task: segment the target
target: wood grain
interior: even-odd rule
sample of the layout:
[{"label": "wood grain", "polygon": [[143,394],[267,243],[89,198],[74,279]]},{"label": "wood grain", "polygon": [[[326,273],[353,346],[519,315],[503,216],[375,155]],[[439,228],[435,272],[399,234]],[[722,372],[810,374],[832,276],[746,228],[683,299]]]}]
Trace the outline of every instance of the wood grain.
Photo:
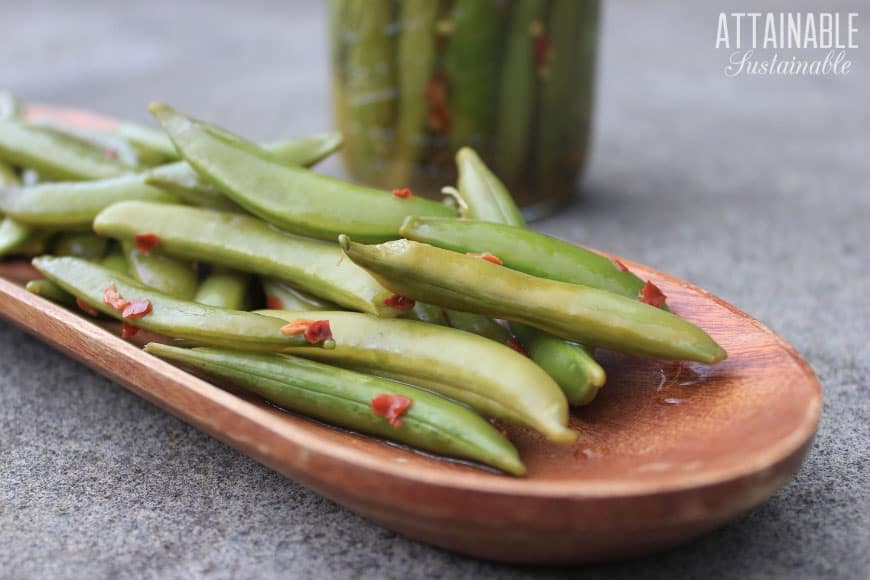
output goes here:
[{"label": "wood grain", "polygon": [[811,369],[790,346],[753,318],[721,300],[682,281],[624,260],[635,272],[661,286],[676,312],[703,327],[729,351],[729,359],[713,367],[638,359],[605,352],[600,358],[608,373],[608,382],[593,405],[573,411],[570,425],[581,434],[576,445],[561,448],[522,428],[509,431],[530,471],[527,478],[518,479],[435,458],[289,414],[222,389],[175,368],[119,338],[116,325],[102,328],[91,320],[25,292],[20,285],[35,274],[26,263],[0,264],[0,315],[150,401],[257,460],[371,520],[407,536],[470,555],[502,561],[534,563],[579,563],[637,556],[666,548],[703,534],[764,501],[796,472],[810,445],[822,408],[821,388]]}]

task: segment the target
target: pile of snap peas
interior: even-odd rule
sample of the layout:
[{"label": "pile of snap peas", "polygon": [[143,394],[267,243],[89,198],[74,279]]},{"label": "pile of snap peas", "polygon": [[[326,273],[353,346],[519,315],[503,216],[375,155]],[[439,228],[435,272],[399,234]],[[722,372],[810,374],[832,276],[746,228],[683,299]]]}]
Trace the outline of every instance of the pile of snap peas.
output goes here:
[{"label": "pile of snap peas", "polygon": [[341,135],[329,133],[259,145],[158,102],[149,108],[163,130],[123,122],[112,136],[28,123],[14,99],[0,92],[0,255],[34,256],[33,265],[44,277],[28,283],[27,290],[90,315],[120,319],[124,338],[146,329],[167,337],[167,343],[147,343],[145,351],[206,376],[238,385],[277,405],[331,423],[449,457],[467,460],[518,476],[526,469],[500,423],[525,427],[558,444],[572,444],[578,433],[568,426],[569,406],[590,403],[605,382],[605,372],[592,355],[600,347],[638,355],[713,364],[727,357],[725,351],[700,328],[670,312],[660,290],[618,263],[589,250],[528,230],[507,189],[470,148],[457,153],[458,180],[443,203],[419,197],[399,183],[392,193],[363,187],[312,171],[310,167],[342,146]]}]

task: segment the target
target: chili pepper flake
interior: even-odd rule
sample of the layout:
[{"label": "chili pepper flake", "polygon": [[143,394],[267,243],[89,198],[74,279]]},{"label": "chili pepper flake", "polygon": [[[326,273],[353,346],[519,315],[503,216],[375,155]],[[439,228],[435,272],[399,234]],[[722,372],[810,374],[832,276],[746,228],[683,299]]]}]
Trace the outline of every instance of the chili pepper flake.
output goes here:
[{"label": "chili pepper flake", "polygon": [[296,319],[283,326],[280,330],[285,335],[290,335],[303,334],[306,341],[312,344],[318,344],[332,338],[331,328],[328,320],[320,320]]},{"label": "chili pepper flake", "polygon": [[122,317],[125,318],[135,319],[144,317],[152,311],[152,305],[148,299],[138,299],[129,301],[122,311]]},{"label": "chili pepper flake", "polygon": [[376,395],[371,401],[371,406],[372,410],[376,415],[387,418],[391,426],[395,428],[399,428],[404,424],[400,418],[413,404],[413,400],[407,397],[401,395],[381,394]]},{"label": "chili pepper flake", "polygon": [[507,439],[509,438],[507,430],[504,424],[500,420],[491,417],[488,421],[503,437]]},{"label": "chili pepper flake", "polygon": [[384,304],[389,307],[399,310],[411,310],[415,305],[415,301],[409,298],[396,294],[394,294],[384,300]]},{"label": "chili pepper flake", "polygon": [[144,254],[148,253],[159,245],[160,241],[157,235],[152,233],[139,233],[134,236],[134,241],[136,248]]},{"label": "chili pepper flake", "polygon": [[447,89],[447,84],[444,75],[439,73],[432,76],[427,83],[426,92],[426,97],[429,107],[427,113],[427,121],[430,128],[437,132],[447,132],[451,124],[451,116],[448,108]]},{"label": "chili pepper flake", "polygon": [[666,296],[657,286],[650,281],[647,281],[643,288],[641,289],[639,297],[640,302],[645,303],[657,308],[661,308],[666,303]]},{"label": "chili pepper flake", "polygon": [[402,199],[408,199],[413,197],[413,191],[409,188],[398,188],[392,190],[392,195],[397,198]]},{"label": "chili pepper flake", "polygon": [[283,308],[283,305],[281,301],[278,297],[274,296],[266,295],[266,305],[267,309],[272,309],[279,310]]},{"label": "chili pepper flake", "polygon": [[622,262],[618,259],[613,259],[614,264],[616,265],[619,270],[626,273],[630,272],[629,268]]},{"label": "chili pepper flake", "polygon": [[104,290],[103,297],[103,302],[119,312],[124,310],[128,306],[129,301],[123,299],[117,289],[115,282],[111,282]]},{"label": "chili pepper flake", "polygon": [[99,312],[89,304],[79,297],[76,297],[75,302],[78,308],[91,316],[98,316]]},{"label": "chili pepper flake", "polygon": [[500,266],[503,265],[502,260],[495,255],[488,252],[478,253],[468,252],[466,255],[484,260]]},{"label": "chili pepper flake", "polygon": [[531,29],[535,68],[540,75],[544,76],[548,75],[551,57],[551,45],[550,38],[544,30],[543,23],[535,27],[533,22]]},{"label": "chili pepper flake", "polygon": [[523,355],[528,357],[528,353],[518,340],[513,338],[506,341],[505,345],[519,353]]},{"label": "chili pepper flake", "polygon": [[140,328],[125,322],[122,322],[121,338],[126,339],[132,338],[134,336],[139,332]]}]

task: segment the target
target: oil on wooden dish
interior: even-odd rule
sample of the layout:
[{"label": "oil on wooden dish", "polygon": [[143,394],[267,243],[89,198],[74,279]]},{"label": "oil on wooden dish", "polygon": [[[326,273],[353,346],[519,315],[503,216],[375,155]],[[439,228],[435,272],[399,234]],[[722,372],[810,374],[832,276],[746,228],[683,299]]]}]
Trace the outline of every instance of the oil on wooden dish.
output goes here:
[{"label": "oil on wooden dish", "polygon": [[625,261],[639,276],[650,279],[664,290],[674,311],[707,330],[729,352],[729,359],[713,367],[634,358],[605,352],[600,358],[609,380],[592,405],[572,411],[571,426],[580,433],[576,444],[562,448],[522,429],[508,429],[530,472],[526,478],[513,478],[460,463],[442,460],[283,412],[258,401],[208,383],[147,354],[119,337],[115,324],[102,325],[24,291],[21,284],[36,274],[25,262],[0,264],[0,315],[146,399],[266,465],[363,516],[407,536],[473,556],[501,561],[535,563],[580,563],[638,556],[680,544],[715,528],[763,502],[796,472],[812,441],[822,408],[821,388],[809,365],[785,342],[759,322],[709,293],[665,274]]}]

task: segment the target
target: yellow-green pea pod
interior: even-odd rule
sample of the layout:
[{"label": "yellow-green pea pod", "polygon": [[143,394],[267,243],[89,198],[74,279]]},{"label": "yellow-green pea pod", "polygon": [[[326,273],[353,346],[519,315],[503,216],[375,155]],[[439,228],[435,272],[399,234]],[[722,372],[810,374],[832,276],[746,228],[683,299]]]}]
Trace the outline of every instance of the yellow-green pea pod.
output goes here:
[{"label": "yellow-green pea pod", "polygon": [[[525,475],[525,469],[514,446],[484,419],[465,407],[426,391],[401,383],[282,354],[243,353],[230,350],[207,348],[186,349],[150,342],[145,348],[148,353],[244,389],[284,408],[339,426],[406,444],[414,448],[450,457],[475,461],[518,476]],[[379,395],[399,395],[412,400],[411,406],[398,418],[402,422],[394,428],[386,418],[372,412],[372,400]]]},{"label": "yellow-green pea pod", "polygon": [[416,300],[413,308],[401,317],[427,323],[445,326],[450,326],[447,318],[446,309],[433,305],[427,304]]},{"label": "yellow-green pea pod", "polygon": [[461,196],[467,205],[467,212],[463,217],[490,222],[511,224],[517,226],[524,226],[525,222],[520,211],[503,182],[487,167],[475,151],[468,147],[462,147],[456,154],[456,162],[458,173],[458,189]]},{"label": "yellow-green pea pod", "polygon": [[472,313],[449,309],[444,309],[448,325],[454,328],[482,336],[503,344],[507,344],[513,337],[507,329],[491,318]]},{"label": "yellow-green pea pod", "polygon": [[343,258],[340,250],[335,244],[285,234],[254,217],[193,207],[141,202],[125,202],[112,205],[101,213],[94,222],[94,229],[98,234],[130,241],[139,233],[152,233],[158,237],[160,252],[179,258],[196,260],[282,280],[305,292],[349,309],[385,316],[396,316],[402,312],[385,304],[392,294],[375,281],[373,277],[350,261]]},{"label": "yellow-green pea pod", "polygon": [[245,309],[250,279],[248,275],[229,269],[216,267],[200,284],[193,301],[208,305],[239,310]]},{"label": "yellow-green pea pod", "polygon": [[151,111],[162,124],[183,156],[194,169],[218,187],[231,199],[255,215],[289,232],[331,241],[342,232],[367,241],[395,239],[402,221],[409,215],[451,216],[456,213],[446,205],[419,197],[399,198],[387,192],[360,186],[296,166],[286,165],[261,148],[221,129],[186,116],[166,105],[152,104]]},{"label": "yellow-green pea pod", "polygon": [[90,232],[70,232],[60,234],[55,237],[52,243],[52,254],[59,256],[69,256],[76,257],[91,261],[96,261],[101,260],[105,255],[110,240],[96,235]]},{"label": "yellow-green pea pod", "polygon": [[66,306],[72,306],[75,302],[75,297],[71,294],[53,282],[47,279],[36,279],[28,282],[25,287],[26,290],[36,295],[47,299],[53,302]]},{"label": "yellow-green pea pod", "polygon": [[[406,319],[381,319],[360,313],[320,311],[315,318],[329,320],[336,347],[327,353],[322,349],[315,353],[310,349],[289,350],[290,353],[391,378],[430,389],[470,406],[483,415],[532,428],[557,443],[571,443],[577,434],[567,427],[568,404],[560,388],[545,372],[527,358],[508,347],[474,334],[446,327]],[[274,310],[263,310],[261,314],[289,321],[312,318],[312,313]]]},{"label": "yellow-green pea pod", "polygon": [[122,175],[130,171],[129,167],[115,157],[115,153],[91,146],[74,137],[40,127],[30,126],[14,120],[0,120],[0,159],[16,166],[32,168],[43,176],[53,179],[77,181],[82,180],[105,179]]},{"label": "yellow-green pea pod", "polygon": [[124,241],[123,246],[129,274],[135,279],[147,286],[174,297],[186,300],[193,300],[198,288],[198,279],[196,271],[192,263],[151,251],[146,253],[139,250],[132,242]]},{"label": "yellow-green pea pod", "polygon": [[94,219],[102,210],[119,201],[132,200],[155,201],[170,203],[180,202],[176,196],[145,184],[141,174],[103,180],[74,183],[64,182],[39,184],[29,187],[7,189],[0,192],[0,208],[21,223],[37,227],[65,230],[89,229]]},{"label": "yellow-green pea pod", "polygon": [[339,310],[335,304],[299,290],[284,282],[273,278],[262,278],[262,285],[266,298],[267,308],[271,309],[307,311],[326,310]]},{"label": "yellow-green pea pod", "polygon": [[128,274],[129,268],[128,263],[121,247],[120,247],[114,242],[111,248],[100,262],[102,266],[110,270],[124,274]]},{"label": "yellow-green pea pod", "polygon": [[[97,311],[115,319],[124,320],[132,325],[170,337],[188,339],[197,343],[249,351],[282,352],[292,347],[304,347],[295,350],[334,348],[334,341],[330,339],[310,345],[302,334],[284,335],[281,331],[283,324],[273,318],[246,312],[214,307],[174,298],[109,269],[77,258],[43,256],[33,260],[34,267],[47,278],[71,294],[78,297]],[[125,320],[120,312],[104,301],[106,291],[112,284],[124,300],[149,300],[152,309],[143,317]]]},{"label": "yellow-green pea pod", "polygon": [[711,364],[721,361],[728,355],[707,333],[693,324],[666,311],[620,295],[590,287],[538,278],[480,259],[409,240],[399,240],[376,245],[365,245],[352,242],[347,236],[340,236],[340,244],[349,258],[366,269],[387,288],[402,296],[455,309],[523,323],[566,339],[633,354],[667,359],[690,360]]},{"label": "yellow-green pea pod", "polygon": [[0,161],[0,188],[12,187],[19,185],[20,182],[16,173],[12,167]]},{"label": "yellow-green pea pod", "polygon": [[116,134],[131,144],[142,154],[148,158],[165,163],[171,161],[177,161],[180,157],[168,136],[160,129],[136,123],[124,121],[118,124],[115,130]]},{"label": "yellow-green pea pod", "polygon": [[31,238],[33,232],[30,228],[7,216],[0,220],[0,258],[7,254],[13,253]]},{"label": "yellow-green pea pod", "polygon": [[[155,168],[146,173],[146,183],[177,195],[189,204],[225,211],[244,212],[243,208],[228,198],[217,188],[201,178],[187,162],[180,161]],[[299,138],[288,139],[264,144],[263,148],[288,164],[295,164],[307,167],[314,165],[340,148],[344,142],[340,132],[327,132]]]}]

